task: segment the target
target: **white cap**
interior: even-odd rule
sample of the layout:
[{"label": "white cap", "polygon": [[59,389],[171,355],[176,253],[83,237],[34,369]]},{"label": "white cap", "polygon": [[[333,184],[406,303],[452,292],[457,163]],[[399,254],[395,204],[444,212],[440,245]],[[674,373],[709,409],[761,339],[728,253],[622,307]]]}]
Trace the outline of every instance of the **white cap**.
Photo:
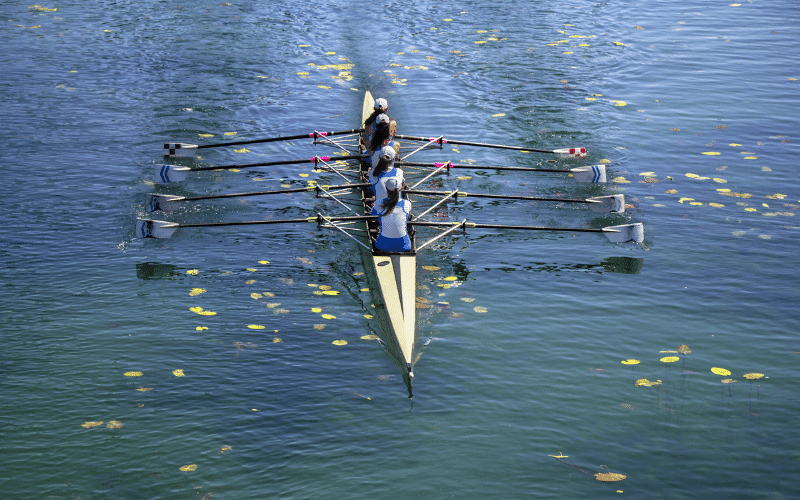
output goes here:
[{"label": "white cap", "polygon": [[393,177],[387,180],[385,184],[386,189],[389,190],[393,191],[399,189],[399,182],[397,178]]},{"label": "white cap", "polygon": [[383,114],[378,115],[378,116],[375,121],[377,125],[377,123],[390,123],[390,119],[389,119],[388,115],[381,113]]},{"label": "white cap", "polygon": [[388,110],[388,104],[387,100],[383,98],[380,98],[374,101],[374,109],[378,110],[379,109],[384,112]]},{"label": "white cap", "polygon": [[391,146],[384,146],[381,150],[381,158],[389,160],[394,160],[396,155],[396,153],[393,147]]}]

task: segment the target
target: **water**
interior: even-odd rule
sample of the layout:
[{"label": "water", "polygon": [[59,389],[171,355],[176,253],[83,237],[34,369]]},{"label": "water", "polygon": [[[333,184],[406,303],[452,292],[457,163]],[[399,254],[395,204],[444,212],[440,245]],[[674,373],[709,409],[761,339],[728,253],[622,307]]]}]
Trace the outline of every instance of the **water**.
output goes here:
[{"label": "water", "polygon": [[[0,233],[2,328],[0,432],[0,498],[396,498],[563,498],[798,498],[797,302],[798,116],[797,7],[780,2],[598,4],[478,1],[375,5],[335,2],[309,9],[286,2],[67,2],[34,8],[19,2],[2,4],[2,207],[6,220]],[[562,176],[461,171],[442,186],[477,192],[515,192],[573,197],[623,193],[631,206],[623,216],[597,216],[585,210],[559,205],[464,201],[452,214],[480,222],[591,227],[643,221],[645,245],[614,245],[594,234],[473,232],[419,255],[419,283],[432,308],[418,310],[419,353],[412,401],[393,361],[369,335],[369,301],[354,243],[309,227],[228,227],[178,231],[170,240],[135,240],[133,228],[148,192],[199,195],[306,185],[308,168],[296,166],[198,174],[178,186],[154,186],[150,181],[160,142],[256,138],[355,127],[364,89],[388,98],[402,133],[544,148],[586,146],[592,156],[566,165],[586,165],[608,159],[610,184],[586,187]],[[202,202],[167,218],[181,222],[249,220],[335,208],[302,195]],[[250,154],[210,149],[199,164],[215,165],[307,157],[325,150],[297,141],[250,147]],[[552,166],[543,155],[460,147],[423,158],[514,166]],[[602,471],[624,474],[621,483],[595,481]],[[309,284],[330,286],[339,296],[315,296]],[[642,378],[662,383],[647,387],[633,385]],[[670,354],[684,343],[692,354]],[[351,63],[351,79],[336,66]],[[218,313],[198,316],[191,306]],[[766,374],[751,383],[744,373]]]}]

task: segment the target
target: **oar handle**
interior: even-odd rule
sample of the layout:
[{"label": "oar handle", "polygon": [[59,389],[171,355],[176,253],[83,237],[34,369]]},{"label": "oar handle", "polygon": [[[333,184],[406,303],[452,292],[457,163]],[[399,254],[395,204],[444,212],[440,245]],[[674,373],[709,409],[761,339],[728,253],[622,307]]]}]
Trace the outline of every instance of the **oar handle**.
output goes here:
[{"label": "oar handle", "polygon": [[233,146],[261,143],[295,140],[309,138],[316,140],[317,138],[326,137],[349,134],[354,134],[364,132],[363,128],[358,129],[344,130],[345,131],[319,132],[315,131],[310,133],[290,136],[268,138],[262,139],[246,140],[212,144],[198,145],[197,149]]},{"label": "oar handle", "polygon": [[316,156],[309,159],[286,160],[278,161],[231,165],[223,166],[214,166],[194,168],[190,171],[207,171],[214,170],[237,169],[253,167],[259,167],[283,165],[287,165],[307,163],[314,163],[315,166],[320,163],[324,163],[332,160],[337,161],[342,160],[361,159],[362,155],[348,155],[346,156],[333,157],[325,156]]}]

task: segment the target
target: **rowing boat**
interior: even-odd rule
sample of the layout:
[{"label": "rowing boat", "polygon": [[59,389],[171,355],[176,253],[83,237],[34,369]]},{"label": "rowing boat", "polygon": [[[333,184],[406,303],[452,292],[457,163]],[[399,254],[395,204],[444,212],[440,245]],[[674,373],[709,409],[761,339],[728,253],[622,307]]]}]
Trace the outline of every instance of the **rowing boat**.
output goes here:
[{"label": "rowing boat", "polygon": [[[412,251],[400,253],[388,253],[377,250],[374,246],[374,241],[377,234],[377,225],[375,221],[367,222],[368,229],[369,249],[362,248],[361,256],[368,282],[374,310],[383,334],[393,343],[397,355],[396,360],[409,378],[413,378],[413,358],[415,337],[416,311],[416,249],[415,240],[411,232]],[[374,99],[368,90],[364,98],[362,113],[362,126],[373,110]],[[371,164],[370,159],[365,157],[361,162],[361,182],[367,182]],[[372,205],[367,196],[367,190],[361,190],[361,199],[364,215],[369,215]],[[360,149],[362,154],[366,152],[365,133],[360,142]]]}]

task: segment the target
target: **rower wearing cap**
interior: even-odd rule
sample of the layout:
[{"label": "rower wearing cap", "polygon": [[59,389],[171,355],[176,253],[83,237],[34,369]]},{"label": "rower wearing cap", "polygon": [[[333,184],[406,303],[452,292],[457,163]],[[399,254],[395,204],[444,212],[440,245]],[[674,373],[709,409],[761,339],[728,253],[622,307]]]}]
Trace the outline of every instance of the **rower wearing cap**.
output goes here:
[{"label": "rower wearing cap", "polygon": [[380,114],[385,114],[388,110],[388,104],[387,100],[383,98],[379,98],[374,101],[374,110],[372,114],[364,121],[365,128],[370,136],[374,129],[374,125],[377,118]]},{"label": "rower wearing cap", "polygon": [[369,177],[369,181],[372,186],[376,201],[380,201],[387,197],[387,192],[386,183],[391,179],[396,179],[398,186],[402,186],[404,181],[403,172],[401,169],[394,167],[394,162],[396,155],[395,149],[391,146],[384,146],[379,153],[379,160],[370,172]]},{"label": "rower wearing cap", "polygon": [[401,198],[400,193],[401,184],[397,178],[391,178],[386,181],[387,198],[383,198],[381,202],[374,205],[371,214],[379,216],[380,228],[379,234],[375,241],[375,247],[379,250],[387,252],[406,252],[412,249],[411,241],[408,233],[407,226],[411,210],[411,201]]},{"label": "rower wearing cap", "polygon": [[[375,129],[370,138],[367,148],[368,154],[372,155],[383,147],[388,145],[393,147],[395,143],[393,136],[393,129],[397,128],[391,126],[391,121],[387,114],[383,114],[378,115],[375,121]],[[377,156],[372,158],[373,168],[378,160]]]}]

